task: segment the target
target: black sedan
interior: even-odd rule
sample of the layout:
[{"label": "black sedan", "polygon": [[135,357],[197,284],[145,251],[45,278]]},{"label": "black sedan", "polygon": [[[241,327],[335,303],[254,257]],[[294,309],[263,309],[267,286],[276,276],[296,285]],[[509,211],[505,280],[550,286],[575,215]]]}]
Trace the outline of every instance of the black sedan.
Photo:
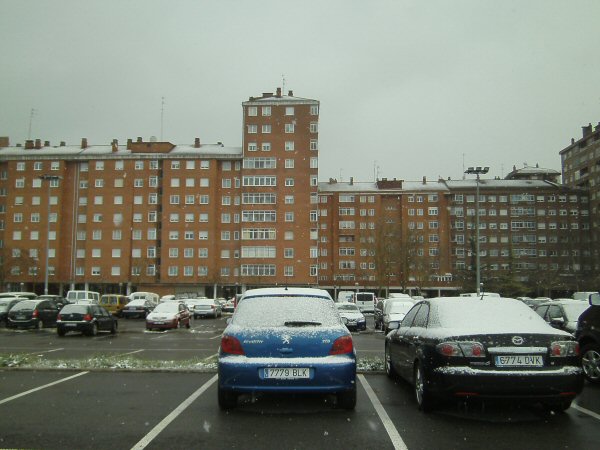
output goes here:
[{"label": "black sedan", "polygon": [[54,302],[49,300],[22,300],[13,306],[8,313],[7,328],[35,328],[40,329],[49,326],[55,326],[57,315],[59,310]]},{"label": "black sedan", "polygon": [[551,327],[531,309],[518,300],[486,297],[482,298],[438,298],[421,301],[410,310],[401,322],[390,322],[390,330],[385,341],[385,366],[388,377],[399,375],[413,385],[418,406],[422,411],[429,411],[441,399],[510,399],[540,403],[549,409],[565,411],[583,388],[583,375],[580,362],[578,344],[570,334]]},{"label": "black sedan", "polygon": [[106,331],[116,335],[118,323],[116,318],[104,308],[94,304],[70,304],[63,307],[58,316],[57,321],[57,333],[60,337],[64,336],[67,332],[74,331],[81,332],[94,337],[100,331]]}]

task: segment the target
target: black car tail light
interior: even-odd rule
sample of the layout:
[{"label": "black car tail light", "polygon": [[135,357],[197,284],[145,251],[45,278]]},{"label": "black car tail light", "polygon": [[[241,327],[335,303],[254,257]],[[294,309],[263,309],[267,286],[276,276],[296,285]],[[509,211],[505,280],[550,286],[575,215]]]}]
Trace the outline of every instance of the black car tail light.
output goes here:
[{"label": "black car tail light", "polygon": [[436,348],[437,352],[444,356],[451,357],[457,357],[482,358],[486,356],[485,348],[480,342],[444,342],[437,345]]},{"label": "black car tail light", "polygon": [[338,338],[335,340],[329,353],[330,355],[347,354],[353,352],[353,342],[351,336],[346,335]]},{"label": "black car tail light", "polygon": [[57,316],[57,321],[61,321],[62,319],[62,317],[59,313]]},{"label": "black car tail light", "polygon": [[93,320],[93,318],[91,314],[87,314],[85,315],[84,315],[83,319],[84,321],[88,321],[88,322]]},{"label": "black car tail light", "polygon": [[222,337],[221,344],[221,351],[224,353],[229,354],[244,355],[244,351],[239,340],[235,337],[227,335]]},{"label": "black car tail light", "polygon": [[32,317],[34,318],[38,318],[39,316],[39,311],[36,309],[34,309],[32,313]]},{"label": "black car tail light", "polygon": [[577,341],[557,341],[551,343],[550,348],[550,357],[559,357],[578,356],[580,352],[579,351],[579,345]]}]

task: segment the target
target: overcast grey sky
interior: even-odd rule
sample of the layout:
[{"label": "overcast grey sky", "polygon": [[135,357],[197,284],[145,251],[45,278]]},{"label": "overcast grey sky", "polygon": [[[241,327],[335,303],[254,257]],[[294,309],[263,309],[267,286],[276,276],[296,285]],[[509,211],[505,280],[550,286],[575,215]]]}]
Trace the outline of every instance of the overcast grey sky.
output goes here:
[{"label": "overcast grey sky", "polygon": [[0,136],[9,136],[13,145],[27,139],[31,111],[34,107],[31,138],[76,144],[85,136],[91,144],[107,144],[113,139],[161,137],[161,97],[165,98],[163,139],[176,144],[190,144],[199,136],[202,142],[241,146],[242,130],[241,102],[282,85],[282,74],[294,95],[320,100],[320,179],[336,178],[372,181],[375,176],[411,180],[442,177],[462,178],[463,166],[490,166],[490,175],[500,176],[525,163],[560,170],[559,151],[581,136],[581,125],[600,123],[600,1],[592,0],[352,1],[330,0],[216,1],[0,0]]}]

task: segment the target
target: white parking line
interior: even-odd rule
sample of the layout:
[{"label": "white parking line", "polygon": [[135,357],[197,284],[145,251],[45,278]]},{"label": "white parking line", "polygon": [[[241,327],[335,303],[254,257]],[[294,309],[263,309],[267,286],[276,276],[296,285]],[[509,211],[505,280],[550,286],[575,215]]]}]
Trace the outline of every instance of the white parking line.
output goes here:
[{"label": "white parking line", "polygon": [[364,376],[365,375],[359,374],[357,376],[364,388],[388,434],[392,442],[395,450],[407,450],[407,447],[379,400],[371,387]]},{"label": "white parking line", "polygon": [[60,351],[64,350],[64,348],[56,348],[58,349],[54,349],[43,351],[39,351],[30,353],[28,354],[34,355],[34,354],[36,355],[45,353],[49,353],[53,352]]},{"label": "white parking line", "polygon": [[572,403],[571,407],[598,420],[600,420],[600,414],[598,414],[594,412],[582,407],[575,403]]},{"label": "white parking line", "polygon": [[129,352],[120,354],[121,356],[133,354],[143,352],[144,350],[145,349],[140,349],[138,350]]},{"label": "white parking line", "polygon": [[218,375],[215,375],[197,390],[176,408],[135,445],[131,448],[139,450],[143,449],[150,444],[153,439],[161,432],[173,421],[190,405],[218,379]]},{"label": "white parking line", "polygon": [[85,371],[56,381],[27,391],[2,400],[0,400],[0,405],[16,399],[37,391],[50,387],[55,385],[75,378],[89,373],[88,371]]},{"label": "white parking line", "polygon": [[213,337],[209,338],[209,340],[220,338],[223,336],[220,334],[218,335],[217,335]]}]

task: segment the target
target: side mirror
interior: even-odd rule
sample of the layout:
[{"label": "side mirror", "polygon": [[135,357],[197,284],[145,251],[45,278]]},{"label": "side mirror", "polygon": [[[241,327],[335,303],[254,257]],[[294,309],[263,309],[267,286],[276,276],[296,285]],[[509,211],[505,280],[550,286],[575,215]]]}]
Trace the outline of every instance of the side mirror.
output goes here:
[{"label": "side mirror", "polygon": [[589,298],[589,304],[593,306],[597,306],[600,305],[600,291],[599,293],[595,293],[590,295]]},{"label": "side mirror", "polygon": [[551,325],[561,328],[564,327],[565,321],[566,320],[562,317],[558,317],[560,318],[554,318],[550,320]]},{"label": "side mirror", "polygon": [[400,321],[390,321],[388,324],[388,330],[391,330],[398,329],[400,325]]},{"label": "side mirror", "polygon": [[344,325],[347,325],[348,323],[348,318],[346,317],[342,317],[342,321]]}]

